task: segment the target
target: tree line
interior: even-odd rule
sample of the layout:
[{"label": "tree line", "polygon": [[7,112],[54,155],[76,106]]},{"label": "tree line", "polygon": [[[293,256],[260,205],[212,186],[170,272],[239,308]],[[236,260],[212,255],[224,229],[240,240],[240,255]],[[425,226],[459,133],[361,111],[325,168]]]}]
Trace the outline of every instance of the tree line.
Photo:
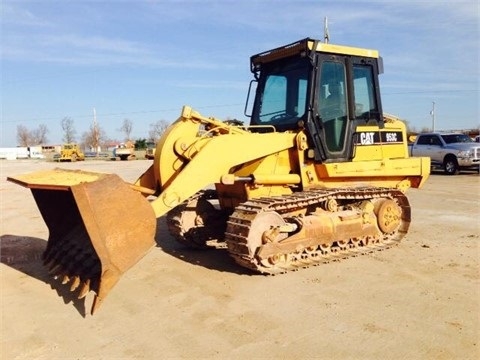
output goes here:
[{"label": "tree line", "polygon": [[[116,129],[124,134],[124,141],[134,141],[136,148],[140,149],[145,148],[148,142],[152,142],[156,143],[169,125],[168,121],[162,120],[158,120],[157,122],[150,124],[150,129],[148,133],[148,138],[131,139],[131,134],[133,130],[133,122],[129,119],[124,119],[120,128]],[[26,147],[44,145],[48,144],[48,139],[47,135],[49,131],[48,127],[44,124],[40,124],[37,128],[30,129],[23,125],[17,125],[17,145],[21,147]],[[101,149],[116,141],[107,137],[106,133],[100,125],[93,123],[88,130],[81,134],[79,138],[79,142],[84,148],[95,149]],[[64,117],[60,123],[62,131],[62,141],[65,143],[73,143],[77,142],[77,132],[74,125],[74,120],[69,117]]]}]

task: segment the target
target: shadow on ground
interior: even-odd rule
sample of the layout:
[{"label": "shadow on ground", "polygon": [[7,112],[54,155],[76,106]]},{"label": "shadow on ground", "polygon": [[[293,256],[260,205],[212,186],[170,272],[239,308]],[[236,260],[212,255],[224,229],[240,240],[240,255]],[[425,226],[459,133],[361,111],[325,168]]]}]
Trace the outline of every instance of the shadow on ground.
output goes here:
[{"label": "shadow on ground", "polygon": [[60,297],[62,297],[65,304],[72,303],[78,312],[84,317],[86,316],[85,299],[77,299],[77,294],[70,291],[70,284],[63,285],[59,279],[54,279],[43,265],[42,255],[46,247],[47,241],[43,239],[32,237],[12,235],[9,234],[0,236],[0,250],[1,263],[6,265],[29,276],[48,284],[55,290]]},{"label": "shadow on ground", "polygon": [[[47,269],[43,264],[42,256],[47,244],[46,240],[34,237],[22,236],[8,234],[0,236],[1,258],[1,263],[47,284],[56,291],[59,296],[62,297],[65,304],[72,303],[81,316],[86,317],[86,298],[80,299],[77,298],[77,291],[73,292],[70,291],[70,284],[62,284],[61,279],[56,279],[50,275]],[[220,243],[210,249],[202,250],[189,248],[177,242],[168,232],[164,216],[157,221],[157,232],[155,238],[157,247],[162,251],[176,258],[191,264],[222,272],[227,272],[242,275],[252,275],[256,273],[239,265],[230,257],[224,244]]]},{"label": "shadow on ground", "polygon": [[176,241],[168,232],[165,217],[162,217],[157,220],[157,230],[155,238],[157,247],[166,253],[181,260],[195,265],[222,272],[228,272],[243,275],[252,275],[256,273],[235,263],[234,259],[230,257],[224,243],[215,244],[214,240],[210,249],[194,249],[186,246]]}]

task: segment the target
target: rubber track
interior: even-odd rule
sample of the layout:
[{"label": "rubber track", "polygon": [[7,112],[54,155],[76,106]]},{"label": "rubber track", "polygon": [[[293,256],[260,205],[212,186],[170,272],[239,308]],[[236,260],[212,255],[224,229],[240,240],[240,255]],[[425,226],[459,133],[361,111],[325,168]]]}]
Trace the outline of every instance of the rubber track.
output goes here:
[{"label": "rubber track", "polygon": [[[398,244],[407,232],[410,220],[410,208],[407,197],[399,190],[386,188],[367,187],[363,188],[321,189],[314,189],[285,196],[255,199],[250,200],[238,206],[230,217],[228,221],[225,237],[229,253],[239,265],[261,273],[272,274],[277,274],[317,265],[386,249]],[[281,215],[285,216],[295,211],[309,207],[316,207],[330,199],[342,201],[346,200],[352,202],[380,198],[390,198],[396,200],[402,211],[402,221],[398,231],[392,234],[385,234],[381,240],[375,243],[362,242],[352,243],[349,238],[344,240],[350,245],[345,247],[332,246],[331,251],[326,252],[319,249],[312,254],[305,251],[289,254],[290,260],[287,264],[283,264],[271,266],[265,266],[253,255],[249,253],[248,242],[248,237],[252,222],[259,213],[266,211],[275,211]]]}]

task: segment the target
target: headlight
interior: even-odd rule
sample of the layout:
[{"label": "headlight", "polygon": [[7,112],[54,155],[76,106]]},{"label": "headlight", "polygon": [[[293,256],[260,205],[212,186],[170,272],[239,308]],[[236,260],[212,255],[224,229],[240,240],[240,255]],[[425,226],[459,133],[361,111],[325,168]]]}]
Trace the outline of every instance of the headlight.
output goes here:
[{"label": "headlight", "polygon": [[465,151],[461,151],[458,153],[458,157],[465,158],[473,157],[473,151],[469,150]]}]

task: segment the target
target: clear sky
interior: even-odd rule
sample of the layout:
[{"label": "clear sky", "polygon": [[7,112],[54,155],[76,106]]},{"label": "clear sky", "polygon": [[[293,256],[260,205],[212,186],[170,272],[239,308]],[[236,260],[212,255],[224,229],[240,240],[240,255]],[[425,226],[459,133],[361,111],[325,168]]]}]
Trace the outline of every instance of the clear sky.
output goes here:
[{"label": "clear sky", "polygon": [[328,16],[330,43],[377,49],[383,57],[385,72],[380,78],[384,111],[405,119],[418,130],[432,125],[431,109],[435,101],[436,129],[479,128],[479,75],[480,10],[478,0],[440,0],[316,1],[286,0],[186,1],[90,0],[76,1],[46,0],[26,1],[1,0],[1,122],[0,147],[16,146],[16,131],[18,124],[34,130],[41,124],[47,124],[49,144],[60,144],[62,140],[61,120],[66,117],[73,119],[78,137],[90,127],[95,107],[98,122],[110,139],[123,140],[124,134],[118,130],[126,117],[133,123],[132,138],[146,138],[151,124],[159,120],[174,121],[179,115],[183,105],[187,104],[206,116],[246,120],[243,110],[251,74],[249,70],[249,57],[254,54],[307,37],[323,39],[323,19]]}]

